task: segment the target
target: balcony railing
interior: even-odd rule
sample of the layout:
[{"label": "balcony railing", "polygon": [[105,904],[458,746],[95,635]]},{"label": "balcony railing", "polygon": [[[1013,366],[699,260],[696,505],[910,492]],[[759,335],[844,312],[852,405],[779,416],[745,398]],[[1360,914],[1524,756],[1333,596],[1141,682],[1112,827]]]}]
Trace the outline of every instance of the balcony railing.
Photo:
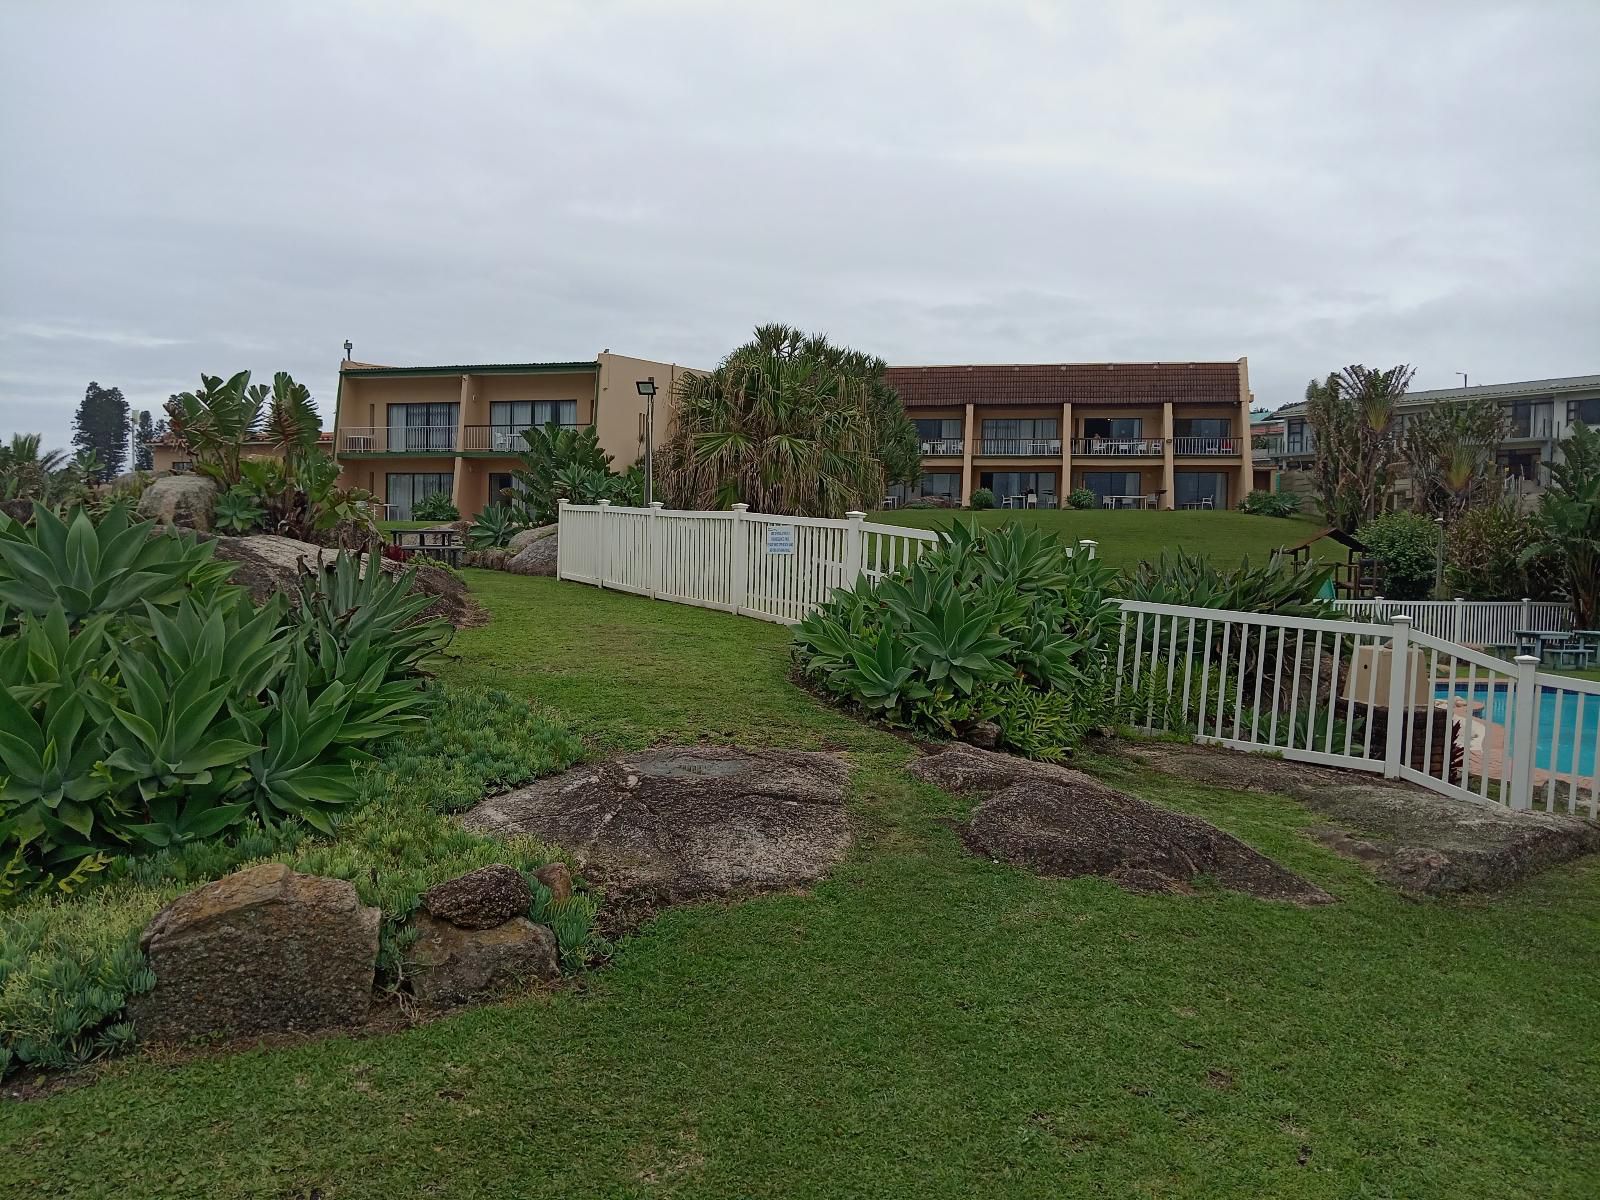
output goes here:
[{"label": "balcony railing", "polygon": [[[470,425],[464,427],[462,449],[467,452],[484,452],[508,454],[517,454],[528,448],[523,434],[528,429],[545,427],[536,423],[516,423],[518,424]],[[583,427],[576,423],[559,423],[558,429],[575,429]]]},{"label": "balcony railing", "polygon": [[993,439],[985,438],[980,442],[979,453],[992,456],[1059,456],[1062,448],[1061,438],[1029,439]]},{"label": "balcony railing", "polygon": [[456,426],[345,427],[339,431],[337,451],[347,453],[425,453],[452,452],[457,449],[458,440]]},{"label": "balcony railing", "polygon": [[935,457],[946,456],[962,456],[964,449],[964,438],[955,438],[953,439],[923,439],[920,444],[920,451],[922,455]]},{"label": "balcony railing", "polygon": [[1233,436],[1220,437],[1174,437],[1174,452],[1176,456],[1238,456],[1241,451],[1241,438]]},{"label": "balcony railing", "polygon": [[1114,438],[1092,437],[1073,440],[1073,452],[1075,456],[1097,457],[1102,456],[1162,456],[1164,443],[1164,438]]}]

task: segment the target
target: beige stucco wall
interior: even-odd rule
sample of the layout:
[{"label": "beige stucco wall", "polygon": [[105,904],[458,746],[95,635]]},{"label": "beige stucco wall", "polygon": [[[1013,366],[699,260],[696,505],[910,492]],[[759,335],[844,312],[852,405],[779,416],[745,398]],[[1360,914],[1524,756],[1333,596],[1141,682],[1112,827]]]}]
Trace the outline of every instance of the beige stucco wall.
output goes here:
[{"label": "beige stucco wall", "polygon": [[658,449],[670,435],[674,414],[673,394],[678,380],[695,370],[681,365],[603,352],[597,358],[600,367],[594,421],[600,446],[613,457],[613,469],[622,470],[643,459],[643,419],[646,401],[637,392],[637,381],[653,377],[657,388],[654,418],[654,444]]},{"label": "beige stucco wall", "polygon": [[439,403],[460,402],[462,392],[460,375],[385,377],[362,378],[346,375],[342,379],[338,418],[338,430],[384,427],[388,424],[387,405],[393,403]]}]

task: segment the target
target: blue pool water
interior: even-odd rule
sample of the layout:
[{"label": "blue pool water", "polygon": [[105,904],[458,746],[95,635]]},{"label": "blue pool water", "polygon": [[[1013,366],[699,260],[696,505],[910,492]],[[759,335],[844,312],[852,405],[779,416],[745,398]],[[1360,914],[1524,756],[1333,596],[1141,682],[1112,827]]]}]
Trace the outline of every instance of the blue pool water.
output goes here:
[{"label": "blue pool water", "polygon": [[[1564,695],[1552,688],[1541,688],[1535,762],[1538,768],[1550,770],[1552,765],[1552,746],[1556,741],[1558,718],[1560,751],[1554,769],[1562,775],[1576,770],[1579,775],[1593,775],[1600,752],[1600,696],[1569,692]],[[1470,695],[1477,702],[1486,705],[1487,719],[1510,730],[1507,713],[1508,690],[1506,684],[1479,684],[1469,690],[1468,684],[1457,683],[1454,694],[1463,700]],[[1436,685],[1436,699],[1447,699],[1451,693],[1450,684]]]}]

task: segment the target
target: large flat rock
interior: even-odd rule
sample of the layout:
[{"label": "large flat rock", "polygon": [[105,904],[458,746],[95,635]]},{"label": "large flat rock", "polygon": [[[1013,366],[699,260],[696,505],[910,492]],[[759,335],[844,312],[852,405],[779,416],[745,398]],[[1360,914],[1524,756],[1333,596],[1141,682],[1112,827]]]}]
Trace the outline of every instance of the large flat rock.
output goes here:
[{"label": "large flat rock", "polygon": [[611,761],[579,768],[481,803],[462,817],[469,829],[502,836],[531,835],[564,848],[580,861],[584,874],[614,896],[655,905],[709,896],[788,889],[813,883],[847,852],[853,839],[844,803],[849,768],[842,758],[822,753],[687,746],[640,751]]},{"label": "large flat rock", "polygon": [[1539,813],[1517,813],[1489,803],[1452,798],[1415,785],[1370,775],[1215,747],[1168,742],[1128,742],[1119,747],[1121,754],[1149,767],[1205,785],[1288,796],[1328,821],[1312,834],[1328,847],[1367,866],[1380,880],[1406,891],[1432,895],[1500,890],[1556,864],[1600,850],[1600,825],[1585,819]]}]

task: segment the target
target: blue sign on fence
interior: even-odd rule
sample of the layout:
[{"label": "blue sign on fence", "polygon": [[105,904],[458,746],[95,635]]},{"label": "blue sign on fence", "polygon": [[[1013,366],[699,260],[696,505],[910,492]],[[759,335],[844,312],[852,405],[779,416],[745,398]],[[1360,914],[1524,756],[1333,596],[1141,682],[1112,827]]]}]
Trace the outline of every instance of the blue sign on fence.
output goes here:
[{"label": "blue sign on fence", "polygon": [[771,525],[766,528],[766,553],[772,554],[792,555],[795,551],[794,526]]}]

